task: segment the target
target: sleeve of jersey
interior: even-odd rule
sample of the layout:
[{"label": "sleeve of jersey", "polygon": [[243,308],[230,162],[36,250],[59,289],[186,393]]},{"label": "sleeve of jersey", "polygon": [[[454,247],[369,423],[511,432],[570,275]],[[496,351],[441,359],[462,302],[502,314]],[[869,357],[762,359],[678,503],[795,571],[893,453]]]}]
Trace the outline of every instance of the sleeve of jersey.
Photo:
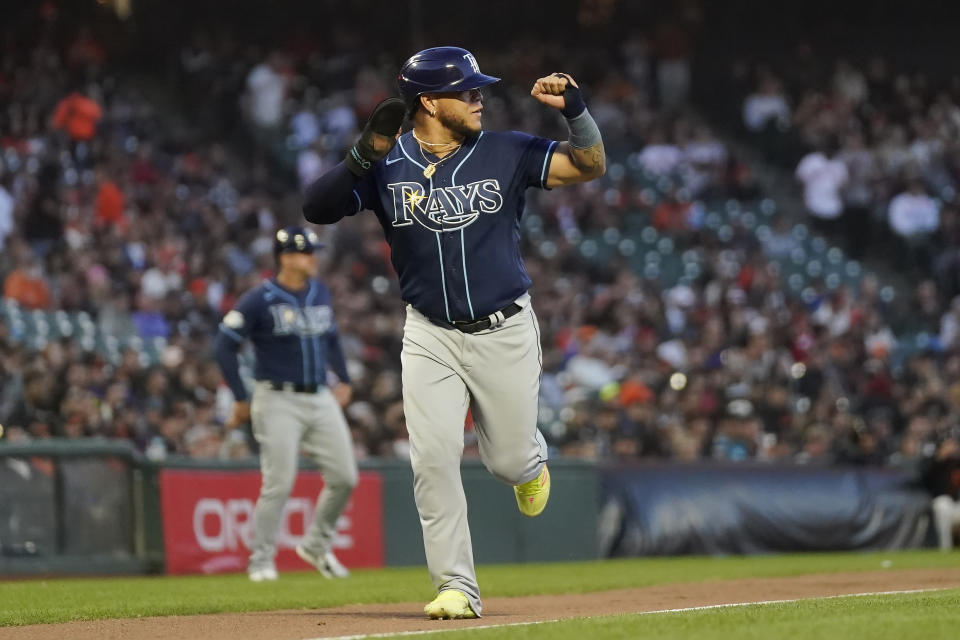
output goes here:
[{"label": "sleeve of jersey", "polygon": [[525,186],[547,189],[546,183],[550,162],[559,142],[519,132],[510,132],[510,139],[518,156],[517,176]]},{"label": "sleeve of jersey", "polygon": [[238,402],[247,400],[248,394],[239,372],[238,351],[241,343],[235,341],[222,331],[218,331],[213,347],[214,356],[220,368],[225,382]]},{"label": "sleeve of jersey", "polygon": [[341,162],[320,177],[306,188],[304,195],[303,213],[306,220],[316,224],[332,224],[347,216],[352,216],[365,209],[371,208],[373,204],[372,197],[375,191],[373,172],[360,179],[348,170],[344,162]]},{"label": "sleeve of jersey", "polygon": [[214,356],[221,370],[225,382],[231,390],[237,401],[245,401],[248,396],[247,390],[239,373],[238,351],[249,334],[252,300],[249,294],[240,299],[235,307],[225,315],[219,326],[213,347]]},{"label": "sleeve of jersey", "polygon": [[351,382],[347,367],[346,360],[336,327],[334,327],[327,335],[327,356],[329,366],[337,376],[341,382],[349,384]]}]

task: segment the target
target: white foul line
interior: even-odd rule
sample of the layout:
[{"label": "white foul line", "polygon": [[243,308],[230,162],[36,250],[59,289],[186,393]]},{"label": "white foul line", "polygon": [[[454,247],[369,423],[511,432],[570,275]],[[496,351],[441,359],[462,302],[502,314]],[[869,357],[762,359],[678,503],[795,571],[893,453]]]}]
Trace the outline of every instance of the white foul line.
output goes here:
[{"label": "white foul line", "polygon": [[[675,613],[738,607],[794,603],[808,600],[909,594],[930,592],[944,590],[943,588],[902,590],[870,592],[778,600],[732,603],[659,610],[635,612],[623,612],[623,615],[645,615]],[[310,638],[306,640],[362,640],[380,638],[390,638],[460,631],[467,631],[546,624],[570,620],[580,620],[597,619],[608,616],[579,617],[499,624],[454,628],[412,631],[392,632],[343,636]]]}]

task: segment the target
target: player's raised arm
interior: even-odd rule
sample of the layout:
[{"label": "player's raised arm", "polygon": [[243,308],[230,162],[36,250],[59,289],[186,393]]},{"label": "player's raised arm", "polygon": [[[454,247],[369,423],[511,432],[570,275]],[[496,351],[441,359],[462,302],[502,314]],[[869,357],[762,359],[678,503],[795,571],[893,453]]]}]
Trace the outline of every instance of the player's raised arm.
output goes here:
[{"label": "player's raised arm", "polygon": [[539,101],[561,111],[568,125],[570,133],[568,140],[559,145],[551,160],[546,185],[550,187],[589,181],[603,175],[605,171],[605,155],[603,143],[599,129],[586,107],[582,93],[572,77],[563,73],[556,73],[540,78],[535,82],[530,94]]},{"label": "player's raised arm", "polygon": [[332,224],[344,217],[358,212],[358,201],[354,190],[358,182],[364,178],[374,165],[387,155],[394,145],[406,111],[403,101],[397,98],[387,98],[377,105],[367,122],[358,141],[349,151],[343,161],[321,176],[305,190],[303,212],[306,221],[318,224]]}]

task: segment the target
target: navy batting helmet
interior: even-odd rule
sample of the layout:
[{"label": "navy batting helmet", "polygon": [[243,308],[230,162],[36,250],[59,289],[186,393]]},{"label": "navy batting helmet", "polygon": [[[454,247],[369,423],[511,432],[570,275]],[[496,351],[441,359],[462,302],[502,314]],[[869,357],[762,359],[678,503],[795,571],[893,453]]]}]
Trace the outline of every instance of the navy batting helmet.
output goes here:
[{"label": "navy batting helmet", "polygon": [[480,72],[476,59],[470,52],[458,47],[445,46],[426,49],[411,56],[402,66],[397,81],[400,92],[409,109],[413,107],[419,95],[426,93],[453,92],[479,88],[498,82],[499,78],[486,75]]},{"label": "navy batting helmet", "polygon": [[293,252],[306,253],[312,253],[323,246],[320,242],[317,234],[313,231],[300,226],[288,226],[277,231],[274,237],[274,255],[277,256],[282,253],[289,253]]}]

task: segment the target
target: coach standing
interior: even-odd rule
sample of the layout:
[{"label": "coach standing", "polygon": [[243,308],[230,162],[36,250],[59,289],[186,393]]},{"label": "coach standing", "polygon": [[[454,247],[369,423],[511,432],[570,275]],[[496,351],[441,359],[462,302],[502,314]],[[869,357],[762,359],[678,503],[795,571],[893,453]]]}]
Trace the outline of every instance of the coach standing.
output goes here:
[{"label": "coach standing", "polygon": [[[349,402],[352,391],[332,311],[330,290],[315,277],[318,264],[314,253],[320,246],[315,232],[296,226],[278,230],[273,244],[278,271],[277,276],[248,291],[223,318],[214,345],[216,359],[237,402],[227,427],[235,427],[250,418],[254,435],[259,444],[262,487],[253,515],[254,535],[248,569],[250,579],[256,582],[276,580],[276,540],[284,508],[296,478],[299,449],[301,445],[321,468],[325,485],[317,500],[314,518],[296,552],[328,578],[346,577],[349,573],[330,550],[336,524],[358,479],[349,430],[341,409]],[[247,338],[253,343],[256,358],[254,391],[251,402],[239,373],[237,352]],[[341,380],[333,390],[326,383],[327,363]]]},{"label": "coach standing", "polygon": [[[560,72],[536,79],[530,92],[534,99],[562,113],[570,130],[568,141],[559,142],[518,132],[486,132],[481,124],[484,107],[482,88],[499,80],[483,73],[472,53],[458,47],[437,47],[416,53],[401,67],[398,82],[403,99],[388,99],[376,107],[359,140],[343,161],[307,188],[304,214],[310,222],[329,224],[368,208],[374,210],[389,243],[403,298],[408,304],[401,359],[404,408],[410,438],[415,498],[421,521],[428,568],[439,595],[423,609],[430,618],[470,618],[480,616],[482,605],[474,567],[466,501],[460,475],[465,413],[472,410],[482,462],[494,476],[513,487],[520,512],[536,517],[546,506],[550,490],[546,445],[537,428],[538,394],[542,363],[539,330],[528,292],[531,283],[519,253],[520,224],[527,187],[548,188],[592,180],[605,173],[604,142],[574,79]],[[396,138],[405,115],[413,121],[413,130]]]}]

